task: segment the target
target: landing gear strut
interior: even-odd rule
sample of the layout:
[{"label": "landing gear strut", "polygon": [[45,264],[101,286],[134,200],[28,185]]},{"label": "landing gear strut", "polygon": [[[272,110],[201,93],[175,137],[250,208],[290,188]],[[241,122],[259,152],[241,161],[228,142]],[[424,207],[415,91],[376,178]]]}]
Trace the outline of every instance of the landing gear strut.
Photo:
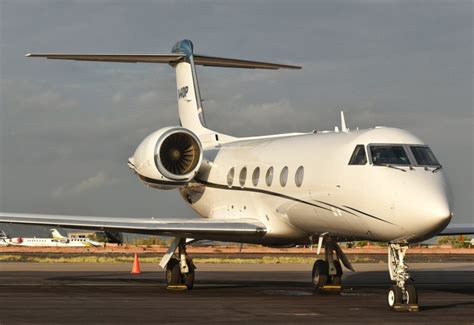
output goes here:
[{"label": "landing gear strut", "polygon": [[388,266],[391,280],[396,282],[396,284],[391,286],[388,293],[388,304],[391,309],[396,310],[405,310],[414,311],[418,310],[418,301],[417,292],[414,286],[407,283],[410,278],[410,274],[408,272],[408,266],[405,264],[404,259],[406,252],[408,248],[408,244],[389,244],[388,249]]},{"label": "landing gear strut", "polygon": [[[161,267],[166,268],[166,277],[167,287],[171,289],[187,289],[189,290],[193,288],[194,284],[195,265],[193,264],[192,260],[186,252],[186,238],[176,238],[160,262]],[[177,247],[178,249],[178,254],[174,254]]]},{"label": "landing gear strut", "polygon": [[[317,291],[324,292],[330,291],[338,293],[341,293],[341,280],[343,272],[342,270],[341,261],[349,269],[353,270],[353,268],[349,261],[340,248],[337,243],[330,238],[324,240],[325,260],[319,259],[313,264],[312,281],[314,287]],[[319,253],[319,246],[318,248],[318,255]]]}]

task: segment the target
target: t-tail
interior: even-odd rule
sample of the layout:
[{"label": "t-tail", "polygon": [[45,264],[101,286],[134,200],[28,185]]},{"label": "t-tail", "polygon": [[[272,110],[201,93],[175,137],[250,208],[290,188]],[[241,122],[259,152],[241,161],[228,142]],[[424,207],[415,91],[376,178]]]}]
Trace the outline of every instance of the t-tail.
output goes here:
[{"label": "t-tail", "polygon": [[183,53],[187,56],[181,61],[175,65],[176,73],[177,96],[180,122],[181,126],[188,128],[198,135],[201,135],[208,132],[204,114],[194,60],[193,49],[193,45],[191,41],[187,40],[176,42],[172,49],[172,53]]},{"label": "t-tail", "polygon": [[62,235],[61,234],[57,229],[50,229],[51,235],[53,239],[60,240],[65,239],[67,238]]},{"label": "t-tail", "polygon": [[203,142],[218,141],[228,136],[217,133],[207,128],[199,87],[196,70],[196,65],[230,68],[265,69],[302,69],[298,66],[253,61],[216,57],[195,54],[193,43],[189,40],[181,40],[173,46],[171,53],[161,54],[74,54],[52,53],[33,53],[25,55],[28,57],[44,57],[51,59],[88,61],[120,62],[137,63],[168,63],[176,69],[177,96],[178,102],[180,125],[194,132]]}]

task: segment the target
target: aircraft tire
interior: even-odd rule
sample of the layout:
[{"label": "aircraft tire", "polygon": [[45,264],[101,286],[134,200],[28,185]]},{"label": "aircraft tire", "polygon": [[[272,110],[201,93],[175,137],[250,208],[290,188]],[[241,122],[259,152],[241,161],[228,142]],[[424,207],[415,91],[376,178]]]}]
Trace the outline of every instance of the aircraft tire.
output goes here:
[{"label": "aircraft tire", "polygon": [[313,267],[312,276],[312,281],[314,288],[319,290],[320,289],[327,284],[328,280],[328,264],[326,261],[322,260],[318,260],[314,263]]},{"label": "aircraft tire", "polygon": [[336,270],[336,275],[331,276],[331,284],[337,285],[341,285],[342,281],[341,280],[343,272],[342,271],[342,267],[340,262],[338,261],[334,261],[335,266]]},{"label": "aircraft tire", "polygon": [[413,285],[406,285],[405,290],[406,288],[407,298],[407,304],[418,304],[418,297],[416,289]]},{"label": "aircraft tire", "polygon": [[403,294],[401,288],[396,285],[392,285],[389,290],[387,300],[388,298],[388,304],[391,309],[394,309],[396,305],[402,304],[403,302]]},{"label": "aircraft tire", "polygon": [[195,273],[194,268],[190,260],[187,261],[189,268],[189,272],[184,274],[182,274],[182,281],[186,286],[188,290],[190,290],[192,289],[194,285]]},{"label": "aircraft tire", "polygon": [[171,258],[166,267],[166,281],[168,286],[179,285],[180,283],[181,277],[179,263],[178,259],[174,258]]}]

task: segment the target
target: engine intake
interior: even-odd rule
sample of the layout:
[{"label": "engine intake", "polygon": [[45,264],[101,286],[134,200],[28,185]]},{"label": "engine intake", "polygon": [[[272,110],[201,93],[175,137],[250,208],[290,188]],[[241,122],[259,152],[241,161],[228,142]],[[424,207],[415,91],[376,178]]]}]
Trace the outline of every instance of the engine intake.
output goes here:
[{"label": "engine intake", "polygon": [[157,131],[158,135],[154,152],[154,159],[155,165],[161,175],[168,179],[176,182],[182,181],[183,184],[193,179],[199,168],[202,160],[202,147],[200,141],[194,133],[186,128],[178,127],[173,127]]},{"label": "engine intake", "polygon": [[167,136],[161,143],[159,149],[155,155],[155,162],[158,168],[161,172],[160,165],[168,172],[174,175],[181,176],[186,175],[195,170],[201,158],[201,149],[198,141],[195,136],[187,132],[180,131]]}]

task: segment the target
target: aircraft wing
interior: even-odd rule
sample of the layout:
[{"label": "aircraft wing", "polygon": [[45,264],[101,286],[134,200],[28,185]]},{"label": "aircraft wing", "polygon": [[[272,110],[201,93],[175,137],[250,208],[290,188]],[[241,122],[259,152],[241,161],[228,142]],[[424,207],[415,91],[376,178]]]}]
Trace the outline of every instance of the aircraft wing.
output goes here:
[{"label": "aircraft wing", "polygon": [[219,220],[215,219],[178,219],[134,218],[102,217],[84,216],[54,215],[32,214],[0,213],[0,223],[6,223],[55,226],[59,227],[121,232],[191,238],[198,239],[210,239],[224,237],[230,240],[234,237],[247,236],[262,237],[266,232],[266,227],[256,219],[241,219],[231,220],[223,219]]},{"label": "aircraft wing", "polygon": [[443,230],[438,236],[460,235],[469,234],[474,234],[474,225],[472,224],[451,224],[453,225],[448,225],[448,227]]}]

